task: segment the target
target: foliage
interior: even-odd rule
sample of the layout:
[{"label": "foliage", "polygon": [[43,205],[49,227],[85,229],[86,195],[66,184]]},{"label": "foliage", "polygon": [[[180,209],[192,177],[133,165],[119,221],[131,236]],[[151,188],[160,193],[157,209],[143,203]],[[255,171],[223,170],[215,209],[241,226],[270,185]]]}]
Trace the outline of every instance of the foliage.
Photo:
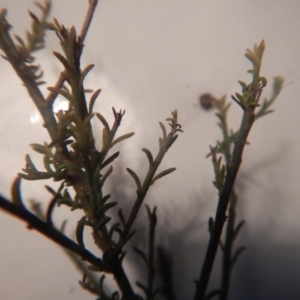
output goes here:
[{"label": "foliage", "polygon": [[[112,221],[111,210],[121,203],[109,201],[111,195],[104,193],[104,188],[109,177],[113,171],[113,164],[121,152],[113,150],[115,145],[133,136],[133,132],[117,136],[125,111],[112,108],[114,121],[111,126],[102,114],[92,110],[101,90],[96,90],[88,100],[84,82],[93,65],[81,67],[81,57],[85,38],[97,4],[97,0],[90,0],[87,15],[79,35],[74,27],[66,28],[55,19],[52,23],[48,21],[51,4],[49,0],[42,4],[36,3],[41,12],[41,18],[30,12],[33,27],[27,33],[25,41],[18,36],[13,39],[10,33],[11,26],[6,19],[6,9],[0,11],[0,46],[6,59],[14,69],[24,85],[40,113],[51,140],[45,144],[31,143],[32,149],[42,155],[44,170],[38,170],[29,154],[25,156],[26,166],[12,183],[11,201],[0,198],[1,208],[27,222],[30,228],[34,228],[66,249],[67,253],[84,275],[80,284],[83,288],[96,295],[98,300],[117,299],[154,299],[163,290],[154,286],[156,245],[155,247],[156,207],[152,209],[146,205],[149,223],[149,237],[147,254],[137,247],[132,248],[145,264],[147,271],[147,283],[137,282],[137,286],[144,293],[144,298],[137,294],[128,279],[122,264],[125,254],[124,248],[135,232],[134,224],[151,186],[159,179],[173,172],[175,168],[157,171],[165,155],[182,131],[181,126],[178,122],[178,114],[175,109],[167,120],[170,127],[169,132],[163,122],[159,123],[163,134],[159,139],[159,148],[155,157],[146,147],[142,149],[149,163],[148,170],[144,179],[131,169],[126,169],[136,184],[136,198],[127,217],[123,212],[122,207],[118,209],[118,221]],[[238,197],[234,189],[234,184],[238,173],[249,132],[255,120],[271,112],[270,108],[282,88],[283,80],[279,77],[274,80],[273,93],[270,99],[266,99],[260,104],[260,97],[268,79],[260,75],[261,62],[265,47],[264,40],[252,50],[247,49],[246,56],[254,67],[247,72],[252,73],[252,81],[248,84],[239,80],[242,89],[241,93],[237,93],[231,98],[241,107],[243,115],[240,127],[237,131],[228,131],[227,116],[230,105],[224,97],[217,99],[208,94],[201,96],[200,101],[204,109],[216,108],[223,139],[215,147],[211,147],[210,155],[215,173],[214,185],[218,191],[219,199],[215,217],[210,217],[208,223],[210,237],[201,273],[196,284],[195,299],[209,299],[219,294],[221,299],[227,299],[230,286],[230,276],[233,265],[245,248],[241,247],[233,252],[233,244],[245,221],[235,224],[236,208]],[[60,41],[62,52],[52,52],[63,67],[56,84],[48,88],[49,94],[45,97],[38,86],[43,85],[41,68],[35,62],[33,52],[44,47],[45,30],[53,30]],[[22,178],[28,181],[50,179],[61,184],[57,190],[50,186],[45,186],[51,197],[45,217],[29,211],[23,203],[20,187]],[[78,221],[76,228],[76,242],[69,238],[63,233],[63,227],[58,230],[52,220],[53,207],[66,205],[72,210],[83,210],[83,215]],[[223,267],[221,288],[207,293],[207,287],[219,244],[223,253]],[[94,255],[85,247],[84,234],[85,230],[90,230],[101,254],[100,257]],[[102,149],[97,149],[95,143],[95,135],[91,121],[96,116],[102,125]],[[115,277],[119,290],[109,295],[104,285],[105,273]],[[69,109],[54,113],[53,105],[59,94],[69,101]],[[227,219],[225,241],[221,242],[221,235]],[[99,279],[95,276],[95,272],[102,273]],[[223,155],[226,163],[221,163]],[[169,300],[175,296],[167,296]]]}]

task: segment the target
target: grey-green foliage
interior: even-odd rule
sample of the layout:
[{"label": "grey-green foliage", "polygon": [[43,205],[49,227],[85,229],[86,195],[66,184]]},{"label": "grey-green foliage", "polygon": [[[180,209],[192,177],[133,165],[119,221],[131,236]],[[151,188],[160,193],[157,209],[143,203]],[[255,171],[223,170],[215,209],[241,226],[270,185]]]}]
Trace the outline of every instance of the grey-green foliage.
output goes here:
[{"label": "grey-green foliage", "polygon": [[[111,125],[101,113],[92,111],[101,90],[96,90],[88,100],[85,80],[94,65],[81,66],[81,57],[85,38],[97,4],[97,0],[90,0],[87,15],[81,31],[77,33],[75,27],[67,28],[55,19],[50,23],[48,19],[51,5],[50,1],[37,5],[41,12],[40,18],[31,12],[32,24],[31,31],[27,32],[25,41],[18,36],[12,37],[10,32],[11,27],[6,18],[7,11],[3,8],[0,13],[0,47],[4,54],[4,58],[10,63],[23,83],[41,115],[50,137],[48,142],[44,143],[35,142],[31,144],[32,149],[41,155],[44,169],[39,171],[28,153],[25,157],[26,166],[14,181],[12,187],[12,203],[2,198],[0,202],[2,208],[24,220],[31,226],[66,249],[68,255],[84,275],[80,283],[83,288],[96,295],[98,300],[119,299],[135,300],[143,298],[136,294],[123,268],[122,262],[126,254],[124,247],[135,232],[134,224],[149,189],[157,180],[173,172],[175,168],[157,171],[165,155],[182,131],[179,123],[177,110],[173,111],[171,117],[166,119],[170,127],[169,132],[163,123],[159,122],[163,134],[159,139],[158,151],[155,156],[146,148],[142,149],[148,161],[148,171],[143,179],[132,168],[125,168],[136,185],[136,196],[127,216],[118,202],[109,201],[111,194],[104,194],[104,188],[113,170],[113,165],[120,154],[119,150],[114,152],[115,145],[133,136],[133,132],[118,136],[118,131],[126,110],[113,110],[114,121]],[[234,189],[234,185],[249,132],[255,120],[271,112],[270,108],[282,88],[283,81],[279,76],[275,79],[271,98],[260,101],[261,94],[268,81],[260,75],[261,62],[265,46],[263,41],[251,50],[247,50],[246,56],[254,67],[247,72],[252,74],[252,81],[249,85],[239,80],[242,89],[241,93],[237,93],[231,98],[242,108],[243,116],[240,128],[236,131],[228,129],[227,118],[230,105],[224,97],[217,99],[206,95],[204,108],[214,107],[218,110],[217,115],[223,138],[215,147],[211,147],[211,156],[215,174],[214,186],[218,189],[219,201],[215,217],[210,217],[208,223],[210,238],[205,259],[196,288],[195,299],[209,299],[216,295],[221,295],[222,299],[227,299],[231,268],[245,248],[239,248],[232,255],[233,243],[245,221],[235,225],[235,208],[238,198]],[[58,37],[62,51],[52,52],[62,65],[62,70],[55,85],[48,88],[49,94],[44,96],[39,86],[43,84],[41,67],[35,63],[33,52],[44,47],[45,30],[51,29]],[[147,275],[147,282],[136,282],[147,300],[154,300],[160,291],[154,284],[155,268],[155,248],[156,206],[153,210],[146,206],[149,223],[148,249],[146,253],[136,247],[132,248],[145,264]],[[38,180],[51,179],[61,184],[56,190],[49,185],[44,186],[51,197],[44,217],[40,212],[35,215],[26,208],[20,190],[21,179],[30,180]],[[82,210],[83,214],[77,223],[75,231],[76,242],[65,236],[63,226],[58,230],[52,220],[53,207],[63,205],[69,207],[71,211]],[[224,259],[221,289],[206,293],[209,278],[219,244],[223,252]],[[88,250],[84,240],[84,234],[88,229],[91,233],[99,250],[97,257]],[[96,117],[102,126],[102,149],[97,149],[94,136],[100,134],[94,131],[91,120]],[[67,100],[70,108],[53,113],[53,105],[59,94]],[[105,274],[113,275],[119,290],[114,292],[107,291],[104,282]],[[229,211],[225,241],[221,242],[221,233]],[[118,206],[118,220],[112,221],[112,209]],[[96,276],[94,272],[101,272],[101,277]]]},{"label": "grey-green foliage", "polygon": [[[81,33],[78,35],[74,27],[66,28],[55,19],[52,24],[48,20],[51,1],[46,1],[44,5],[37,4],[41,12],[41,18],[30,12],[32,20],[32,30],[27,32],[25,41],[18,36],[13,39],[10,33],[11,27],[6,19],[6,10],[2,10],[0,16],[0,45],[5,57],[12,65],[23,82],[44,120],[44,125],[50,134],[50,141],[44,144],[36,143],[31,144],[32,149],[41,155],[45,170],[39,170],[28,154],[25,156],[26,166],[13,183],[12,190],[12,200],[14,205],[28,213],[27,209],[22,200],[20,189],[21,179],[30,180],[38,180],[51,179],[62,183],[57,190],[47,185],[46,190],[50,193],[51,197],[44,220],[46,226],[53,229],[52,214],[55,205],[65,205],[70,207],[71,211],[80,209],[85,213],[78,221],[76,229],[76,242],[85,254],[84,231],[90,229],[101,254],[97,263],[92,259],[83,258],[92,263],[91,269],[113,274],[124,297],[133,299],[135,295],[122,267],[122,260],[125,254],[123,248],[134,233],[133,225],[150,187],[157,180],[175,170],[171,168],[158,172],[158,168],[164,156],[176,139],[181,128],[177,121],[177,111],[172,112],[172,116],[167,119],[171,128],[169,133],[161,121],[162,136],[159,140],[159,149],[157,155],[153,156],[149,150],[143,148],[149,163],[149,170],[143,180],[132,170],[127,168],[128,173],[132,176],[136,183],[136,199],[128,216],[123,215],[122,208],[119,208],[119,221],[111,222],[110,210],[119,202],[109,202],[110,194],[103,194],[103,189],[109,177],[113,171],[113,164],[119,155],[119,151],[113,152],[115,145],[133,136],[133,132],[117,136],[125,111],[117,111],[113,108],[114,121],[111,126],[102,114],[93,112],[93,106],[101,90],[96,90],[88,101],[86,97],[85,78],[93,68],[92,64],[82,68],[80,63],[84,39],[96,5],[98,1],[90,1],[89,8]],[[55,86],[47,88],[50,92],[47,97],[43,95],[39,87],[42,75],[32,53],[44,47],[44,36],[47,29],[54,31],[59,38],[62,52],[54,51],[55,57],[61,62],[63,69]],[[85,276],[81,284],[86,289],[104,299],[118,299],[118,292],[108,297],[102,287],[104,276],[96,285],[94,280],[90,280],[93,276]],[[97,149],[95,145],[94,133],[91,122],[95,115],[102,124],[102,149]],[[55,114],[53,110],[53,104],[59,94],[69,101],[69,107],[66,111],[61,110]],[[155,214],[149,211],[149,216],[152,221]],[[147,289],[147,294],[152,293],[152,288]],[[70,245],[69,251],[75,250]]]}]

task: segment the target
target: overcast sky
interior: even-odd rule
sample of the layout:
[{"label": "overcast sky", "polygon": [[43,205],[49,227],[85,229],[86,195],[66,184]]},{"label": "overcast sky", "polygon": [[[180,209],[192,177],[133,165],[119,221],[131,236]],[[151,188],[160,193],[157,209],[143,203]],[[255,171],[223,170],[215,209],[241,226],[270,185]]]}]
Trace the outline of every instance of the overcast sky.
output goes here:
[{"label": "overcast sky", "polygon": [[[178,288],[179,298],[193,293],[193,280],[198,277],[205,242],[208,238],[206,220],[213,215],[217,194],[211,183],[213,179],[211,162],[205,156],[220,136],[214,113],[202,111],[197,104],[200,93],[210,92],[219,97],[225,94],[229,96],[239,90],[238,79],[248,82],[251,78],[246,72],[251,66],[244,56],[245,50],[265,39],[266,47],[261,74],[270,80],[263,96],[270,95],[273,77],[280,75],[285,78],[285,87],[274,106],[275,112],[256,123],[249,137],[251,145],[246,148],[242,169],[243,179],[240,184],[243,191],[238,219],[246,219],[246,227],[239,243],[247,246],[247,252],[241,257],[235,270],[231,299],[300,299],[300,294],[297,280],[300,274],[299,199],[300,159],[299,131],[300,85],[299,1],[263,1],[137,0],[100,0],[84,49],[83,66],[93,62],[96,66],[87,79],[87,88],[102,88],[96,109],[106,116],[111,116],[111,107],[126,110],[122,132],[136,131],[135,137],[124,146],[122,160],[125,165],[143,173],[148,164],[140,148],[145,147],[156,153],[160,131],[158,123],[170,115],[171,110],[178,109],[180,122],[184,131],[168,153],[162,166],[178,168],[176,172],[158,182],[148,196],[149,205],[159,205],[160,228],[168,227],[165,237],[159,236],[174,253],[175,283]],[[73,299],[95,299],[77,286],[80,277],[61,249],[35,232],[27,230],[24,224],[0,212],[0,275],[0,294],[3,299]],[[35,109],[20,82],[5,60],[0,59],[1,94],[0,127],[0,192],[8,197],[11,182],[24,165],[24,155],[32,152],[29,143],[41,143],[49,140]],[[67,27],[74,24],[79,31],[88,1],[54,0],[52,15]],[[9,9],[8,20],[14,27],[12,32],[22,36],[30,21],[27,9],[36,10],[30,0],[0,0],[0,6]],[[37,55],[50,86],[54,84],[61,67],[51,52],[60,50],[54,34],[49,32],[47,49]],[[26,183],[23,190],[25,199],[33,198],[46,204],[42,184]],[[231,128],[236,129],[240,122],[241,110],[233,103],[229,121]],[[70,218],[68,210],[57,212],[57,222]],[[135,192],[132,185],[131,196]]]}]

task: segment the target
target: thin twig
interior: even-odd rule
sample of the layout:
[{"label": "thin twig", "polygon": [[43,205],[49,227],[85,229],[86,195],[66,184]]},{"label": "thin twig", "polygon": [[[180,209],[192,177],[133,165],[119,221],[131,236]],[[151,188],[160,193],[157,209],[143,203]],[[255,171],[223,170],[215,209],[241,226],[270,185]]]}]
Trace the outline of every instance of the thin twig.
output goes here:
[{"label": "thin twig", "polygon": [[54,87],[56,91],[51,91],[47,97],[46,100],[48,104],[49,102],[52,106],[58,94],[57,91],[58,90],[62,87],[65,81],[65,71],[62,71]]},{"label": "thin twig", "polygon": [[87,11],[85,19],[83,23],[81,31],[79,37],[81,42],[83,43],[87,34],[89,28],[95,11],[97,4],[98,4],[98,0],[89,0],[89,4],[88,11]]}]

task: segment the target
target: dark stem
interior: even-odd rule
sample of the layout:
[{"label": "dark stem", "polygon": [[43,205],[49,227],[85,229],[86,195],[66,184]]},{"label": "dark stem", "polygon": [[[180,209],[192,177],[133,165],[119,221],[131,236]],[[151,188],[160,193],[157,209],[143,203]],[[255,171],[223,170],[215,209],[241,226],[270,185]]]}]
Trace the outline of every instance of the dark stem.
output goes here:
[{"label": "dark stem", "polygon": [[82,258],[82,260],[86,261],[99,268],[99,269],[103,269],[103,265],[101,259],[96,257],[90,252],[86,249],[80,246],[52,226],[51,226],[37,217],[29,211],[17,206],[0,195],[0,208],[12,215],[28,223],[28,229],[34,229],[64,248],[69,250],[76,254]]},{"label": "dark stem", "polygon": [[226,230],[226,236],[224,245],[223,250],[223,260],[222,277],[221,290],[223,291],[220,296],[220,300],[227,300],[228,298],[230,285],[230,281],[232,265],[232,252],[234,240],[235,219],[236,215],[236,204],[237,196],[233,190],[232,193],[229,206],[228,215],[228,220]]},{"label": "dark stem", "polygon": [[120,261],[116,259],[116,263],[117,262],[113,267],[113,274],[118,286],[120,289],[124,300],[137,300],[139,299],[135,294],[132,289],[131,285],[125,273]]},{"label": "dark stem", "polygon": [[197,286],[196,292],[193,300],[202,300],[204,299],[214,262],[219,244],[224,224],[226,220],[226,213],[234,184],[242,159],[243,150],[247,140],[248,135],[254,121],[254,109],[249,109],[244,111],[243,117],[238,135],[236,139],[231,161],[227,168],[227,172],[223,189],[221,193],[220,193],[218,205],[216,213],[214,227],[211,234],[204,261]]}]

